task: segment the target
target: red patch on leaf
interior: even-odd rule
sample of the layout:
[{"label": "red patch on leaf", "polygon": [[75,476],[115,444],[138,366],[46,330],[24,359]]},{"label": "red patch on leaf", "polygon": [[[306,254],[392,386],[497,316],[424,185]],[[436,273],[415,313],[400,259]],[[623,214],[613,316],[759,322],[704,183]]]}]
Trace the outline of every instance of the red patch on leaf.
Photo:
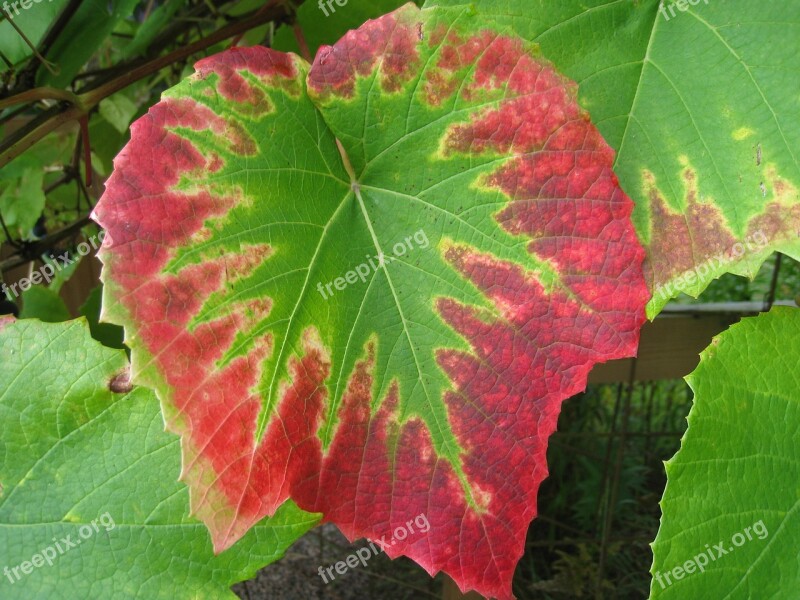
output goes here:
[{"label": "red patch on leaf", "polygon": [[308,79],[308,84],[319,96],[324,97],[331,94],[348,98],[353,96],[357,78],[371,74],[380,58],[379,75],[383,89],[389,92],[396,92],[416,74],[419,60],[417,46],[419,41],[418,24],[414,19],[418,13],[414,6],[408,5],[391,14],[368,22],[360,28],[349,32],[333,46],[324,46],[319,49]]},{"label": "red patch on leaf", "polygon": [[262,86],[282,88],[294,92],[298,78],[298,68],[292,55],[273,51],[262,47],[241,48],[235,47],[229,51],[209,57],[198,62],[195,66],[197,72],[195,76],[203,79],[214,73],[219,79],[218,92],[226,99],[236,103],[238,111],[251,117],[257,117],[272,110],[271,105],[262,89],[243,76],[245,72],[251,77],[255,77]]},{"label": "red patch on leaf", "polygon": [[[521,41],[484,34],[461,44],[455,52],[460,56],[468,46],[467,56],[479,56],[474,83],[467,88],[470,95],[482,90],[489,92],[504,87],[506,96],[500,108],[487,110],[473,122],[455,126],[445,142],[447,152],[478,154],[491,150],[499,154],[522,154],[547,148],[554,150],[580,148],[575,143],[580,138],[595,136],[601,145],[605,146],[596,130],[588,123],[588,119],[574,100],[574,85],[557,74],[552,68],[536,60],[527,54]],[[461,68],[458,63],[452,68]]]}]

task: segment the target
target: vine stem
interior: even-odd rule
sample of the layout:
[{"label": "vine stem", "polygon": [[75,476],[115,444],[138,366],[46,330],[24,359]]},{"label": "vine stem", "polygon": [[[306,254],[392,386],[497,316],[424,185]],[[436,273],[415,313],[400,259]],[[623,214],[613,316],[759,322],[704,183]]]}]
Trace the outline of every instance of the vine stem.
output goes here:
[{"label": "vine stem", "polygon": [[310,50],[301,27],[297,22],[293,27],[293,32],[302,56],[309,64],[313,63],[313,58],[311,55]]},{"label": "vine stem", "polygon": [[223,28],[200,40],[134,68],[128,72],[94,89],[79,95],[64,96],[60,98],[54,97],[53,92],[57,92],[59,96],[71,93],[49,88],[40,88],[23,92],[1,102],[0,108],[32,100],[51,99],[65,100],[70,106],[46,112],[18,131],[0,145],[0,167],[4,166],[64,123],[81,120],[104,99],[140,80],[172,64],[188,58],[192,55],[227,39],[271,21],[284,14],[286,8],[279,6],[253,15]]},{"label": "vine stem", "polygon": [[91,148],[89,133],[88,115],[85,115],[80,118],[80,135],[84,152],[85,180],[85,184],[88,189],[92,186],[92,171]]},{"label": "vine stem", "polygon": [[[269,0],[266,4],[259,9],[254,15],[257,16],[276,6],[282,0]],[[235,37],[230,44],[229,49],[236,47],[244,36],[246,32],[241,32]]]},{"label": "vine stem", "polygon": [[28,38],[24,33],[13,21],[13,19],[5,9],[0,11],[6,19],[6,20],[29,47],[34,55],[49,72],[54,75],[58,74],[57,68],[54,69],[53,64],[48,61],[41,55],[36,47]]},{"label": "vine stem", "polygon": [[20,104],[46,100],[64,101],[77,106],[81,105],[80,97],[73,93],[67,90],[62,90],[45,86],[25,91],[6,99],[0,100],[0,110],[5,109]]}]

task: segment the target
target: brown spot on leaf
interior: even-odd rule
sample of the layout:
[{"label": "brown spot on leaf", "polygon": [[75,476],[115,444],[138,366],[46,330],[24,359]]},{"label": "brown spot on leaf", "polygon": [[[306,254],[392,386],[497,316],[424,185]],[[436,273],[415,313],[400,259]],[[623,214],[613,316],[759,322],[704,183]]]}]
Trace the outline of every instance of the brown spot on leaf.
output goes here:
[{"label": "brown spot on leaf", "polygon": [[124,370],[118,373],[111,378],[108,385],[108,389],[113,393],[117,393],[126,394],[132,391],[133,387],[132,383],[131,383],[130,368],[126,367]]},{"label": "brown spot on leaf", "polygon": [[[774,168],[767,168],[767,181],[774,194],[774,201],[765,204],[762,212],[750,218],[742,239],[736,238],[721,210],[712,202],[698,201],[696,173],[687,167],[683,174],[686,187],[686,207],[679,211],[668,205],[656,184],[654,175],[646,170],[644,174],[644,189],[650,200],[652,231],[645,271],[648,284],[653,291],[705,263],[714,261],[715,267],[728,262],[732,264],[745,256],[740,252],[749,253],[779,244],[783,240],[796,240],[800,235],[800,195],[794,186],[777,175]],[[769,188],[763,182],[760,186],[765,198]]]},{"label": "brown spot on leaf", "polygon": [[749,235],[758,233],[771,242],[777,242],[783,239],[792,239],[800,236],[800,204],[789,207],[774,202],[769,204],[764,212],[751,220],[748,229]]},{"label": "brown spot on leaf", "polygon": [[693,268],[698,264],[731,248],[736,242],[719,208],[712,204],[700,203],[697,198],[697,188],[694,172],[688,167],[683,174],[687,187],[686,206],[682,212],[677,211],[668,205],[661,192],[656,186],[654,174],[646,170],[644,174],[644,184],[646,195],[650,198],[651,220],[653,224],[648,256],[645,262],[645,275],[651,290],[670,281],[675,277]]}]

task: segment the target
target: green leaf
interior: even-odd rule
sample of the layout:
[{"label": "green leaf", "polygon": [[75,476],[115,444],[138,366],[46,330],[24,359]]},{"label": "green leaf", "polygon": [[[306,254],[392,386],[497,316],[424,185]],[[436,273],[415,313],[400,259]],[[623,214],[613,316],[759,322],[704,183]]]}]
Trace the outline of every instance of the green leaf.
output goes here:
[{"label": "green leaf", "polygon": [[[34,46],[38,46],[47,31],[67,4],[69,0],[51,0],[36,2],[26,0],[25,4],[14,7],[9,3],[8,13],[12,21]],[[19,34],[6,17],[0,24],[0,51],[12,64],[17,65],[33,55],[30,47]],[[27,10],[24,6],[28,6]]]},{"label": "green leaf", "polygon": [[[297,56],[263,48],[237,48],[198,62],[196,74],[164,94],[163,100],[132,126],[131,141],[120,154],[94,216],[108,232],[103,247],[104,319],[125,325],[135,367],[134,379],[157,389],[169,428],[183,435],[184,463],[195,512],[208,524],[217,548],[225,548],[287,498],[335,523],[350,538],[393,539],[388,556],[409,555],[432,573],[445,569],[463,588],[506,599],[546,468],[546,447],[563,400],[583,389],[594,363],[634,353],[648,295],[640,267],[644,256],[630,220],[632,207],[611,170],[613,154],[575,101],[575,86],[556,72],[528,43],[461,10],[420,10],[409,4],[320,50],[312,67]],[[406,528],[424,517],[430,528],[411,532]]]},{"label": "green leaf", "polygon": [[800,441],[800,375],[797,369],[797,358],[800,353],[800,309],[779,307],[769,313],[744,320],[716,338],[702,356],[701,364],[687,379],[696,395],[688,420],[689,425],[678,453],[666,464],[668,482],[661,504],[663,515],[654,545],[652,599],[720,598],[745,600],[753,598],[794,599],[800,586],[800,564],[797,553],[800,525],[800,462],[797,451]]},{"label": "green leaf", "polygon": [[108,120],[99,115],[94,114],[90,121],[89,128],[89,136],[91,141],[92,151],[92,167],[102,175],[109,175],[113,169],[113,160],[125,142],[127,137],[128,129],[123,132],[118,131]]},{"label": "green leaf", "polygon": [[[175,478],[180,470],[179,439],[164,432],[156,397],[145,388],[131,388],[126,382],[127,361],[124,352],[105,348],[91,339],[83,320],[53,325],[29,321],[0,322],[0,485],[0,565],[9,569],[0,574],[0,595],[4,598],[64,598],[159,599],[236,598],[228,589],[233,583],[252,576],[259,567],[280,558],[289,545],[318,521],[288,503],[272,518],[259,523],[242,541],[227,552],[214,557],[206,528],[188,515],[188,492]],[[66,538],[76,546],[69,549]]]},{"label": "green leaf", "polygon": [[[316,53],[320,46],[333,44],[348,31],[357,28],[370,19],[374,19],[392,11],[407,3],[409,0],[371,0],[367,3],[363,0],[338,0],[344,5],[340,5],[334,0],[308,0],[297,9],[297,22],[301,29],[312,56]],[[283,26],[275,33],[272,48],[286,52],[301,53],[291,26]]]},{"label": "green leaf", "polygon": [[176,12],[186,4],[186,0],[167,0],[166,2],[155,8],[144,23],[137,30],[133,40],[124,49],[122,53],[122,58],[127,59],[144,53],[148,48],[153,39],[158,35],[174,16]]},{"label": "green leaf", "polygon": [[99,105],[99,112],[118,132],[125,133],[128,129],[131,121],[138,111],[138,107],[122,93],[118,93],[101,101]]},{"label": "green leaf", "polygon": [[[50,182],[46,177],[48,173],[53,177],[61,172],[61,167],[70,161],[75,137],[71,130],[62,130],[49,135],[40,143],[16,158],[0,170],[0,211],[7,225],[22,239],[31,239],[31,230],[45,207],[47,200],[44,191],[45,185]],[[74,192],[69,203],[74,206]]]},{"label": "green leaf", "polygon": [[107,323],[100,322],[102,295],[102,285],[93,289],[86,301],[80,309],[80,314],[87,319],[92,338],[98,341],[107,347],[121,349],[125,348],[124,343],[124,331],[122,327]]},{"label": "green leaf", "polygon": [[18,178],[4,181],[5,177],[0,178],[0,211],[8,227],[16,231],[22,238],[29,238],[31,230],[45,207],[46,199],[43,188],[44,178],[43,166],[35,157],[24,161],[32,165],[21,172]]},{"label": "green leaf", "polygon": [[35,285],[21,293],[22,303],[22,309],[20,313],[20,319],[38,319],[44,322],[55,323],[66,321],[72,318],[64,302],[56,291],[43,285]]},{"label": "green leaf", "polygon": [[647,309],[653,318],[669,300],[683,292],[697,297],[712,280],[728,272],[753,278],[766,257],[776,250],[800,260],[800,97],[792,83],[800,69],[800,2],[785,0],[758,3],[747,0],[699,0],[695,2],[624,1],[587,0],[428,0],[427,5],[473,5],[486,19],[510,24],[523,36],[540,44],[544,54],[580,85],[580,99],[609,143],[618,151],[615,170],[624,188],[637,204],[634,218],[640,238],[648,250],[645,273],[654,296]]},{"label": "green leaf", "polygon": [[57,65],[57,73],[53,74],[44,69],[39,69],[38,85],[63,88],[68,86],[73,79],[94,53],[98,51],[111,33],[122,20],[130,16],[139,0],[84,0],[80,5],[48,52],[45,58]]}]

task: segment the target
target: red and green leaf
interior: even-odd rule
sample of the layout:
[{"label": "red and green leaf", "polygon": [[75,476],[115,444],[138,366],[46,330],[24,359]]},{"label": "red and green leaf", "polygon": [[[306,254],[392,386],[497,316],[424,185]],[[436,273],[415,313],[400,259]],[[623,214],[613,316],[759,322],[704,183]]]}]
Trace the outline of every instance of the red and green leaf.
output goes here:
[{"label": "red and green leaf", "polygon": [[510,599],[512,574],[523,549],[528,524],[537,514],[536,492],[547,473],[545,452],[563,400],[583,389],[594,363],[634,355],[648,294],[642,274],[643,253],[630,220],[632,206],[610,168],[615,156],[575,100],[575,88],[528,44],[460,9],[420,10],[410,5],[347,34],[335,46],[322,48],[311,68],[301,58],[262,48],[235,49],[198,62],[196,74],[165,94],[164,99],[132,127],[132,140],[119,157],[95,217],[107,230],[104,246],[105,318],[126,326],[135,380],[158,390],[169,427],[183,436],[183,477],[191,487],[193,511],[208,525],[217,551],[224,550],[288,498],[334,523],[350,538],[389,539],[421,513],[432,526],[386,547],[389,556],[407,555],[432,573],[444,569],[462,588]]},{"label": "red and green leaf", "polygon": [[617,150],[615,173],[636,204],[633,220],[647,252],[644,271],[653,296],[648,305],[648,316],[655,317],[670,300],[684,293],[697,298],[713,280],[729,272],[754,279],[766,258],[777,251],[800,261],[800,163],[796,149],[800,146],[800,98],[793,83],[800,66],[800,4],[794,0],[775,0],[764,3],[741,0],[679,2],[656,0],[617,1],[591,0],[426,0],[425,5],[452,6],[467,5],[486,21],[506,23],[526,39],[538,43],[550,59],[569,76],[580,82],[579,97],[610,145]]}]

